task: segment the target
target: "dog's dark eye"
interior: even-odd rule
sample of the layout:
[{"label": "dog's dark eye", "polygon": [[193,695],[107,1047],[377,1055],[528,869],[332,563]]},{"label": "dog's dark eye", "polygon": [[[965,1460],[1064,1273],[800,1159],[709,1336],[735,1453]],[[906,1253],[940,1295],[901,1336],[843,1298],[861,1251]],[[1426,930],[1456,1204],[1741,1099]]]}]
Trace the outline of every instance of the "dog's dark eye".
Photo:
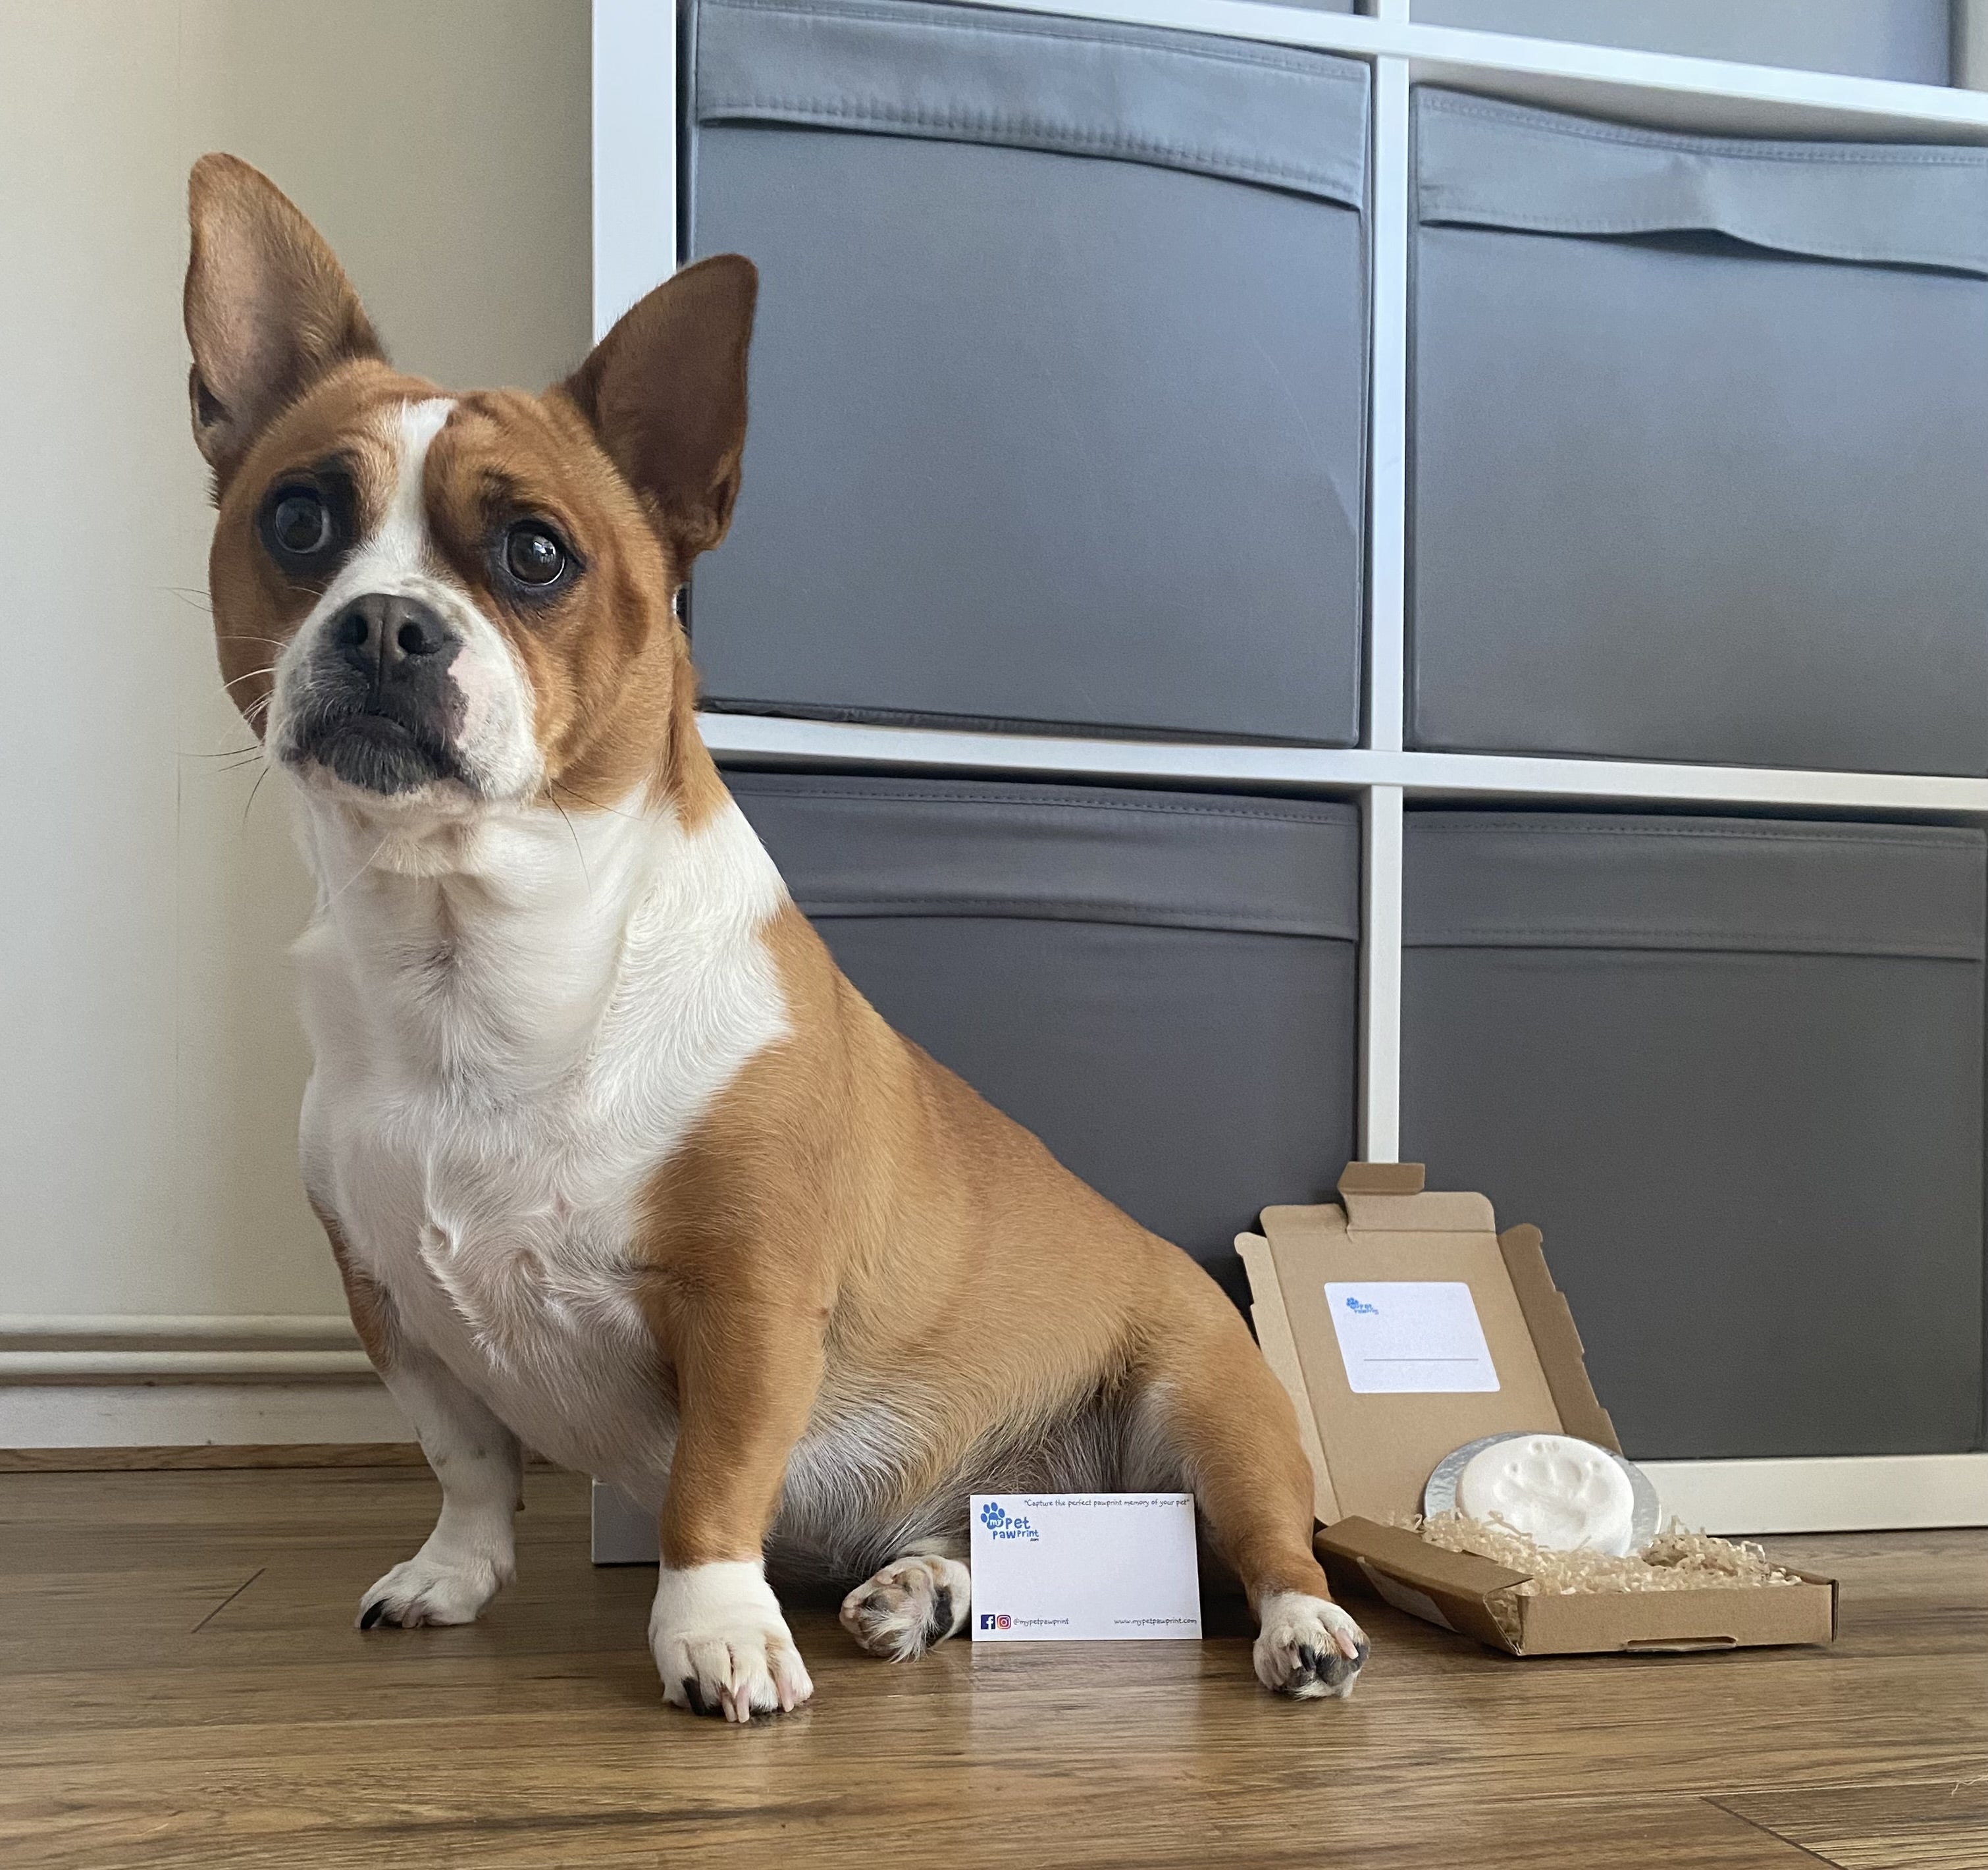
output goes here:
[{"label": "dog's dark eye", "polygon": [[295,559],[310,558],[320,552],[330,543],[333,529],[330,512],[322,496],[314,489],[294,488],[282,491],[270,510],[268,527],[270,539],[282,555]]},{"label": "dog's dark eye", "polygon": [[541,522],[525,521],[510,527],[504,543],[504,564],[510,576],[520,585],[540,591],[557,582],[569,567],[570,554],[560,539]]}]

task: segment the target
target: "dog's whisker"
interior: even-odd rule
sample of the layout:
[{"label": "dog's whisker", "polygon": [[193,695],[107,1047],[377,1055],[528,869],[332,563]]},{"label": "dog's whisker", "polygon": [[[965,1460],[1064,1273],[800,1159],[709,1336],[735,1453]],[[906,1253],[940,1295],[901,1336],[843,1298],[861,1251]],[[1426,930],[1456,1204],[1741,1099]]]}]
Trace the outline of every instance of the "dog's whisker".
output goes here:
[{"label": "dog's whisker", "polygon": [[355,869],[345,882],[325,900],[322,910],[327,911],[367,873],[384,850],[394,834],[390,831],[383,835],[366,859]]},{"label": "dog's whisker", "polygon": [[548,793],[556,787],[590,809],[604,812],[634,823],[645,823],[652,822],[650,815],[631,813],[596,800],[571,787],[556,781],[548,781]]},{"label": "dog's whisker", "polygon": [[592,896],[591,876],[587,865],[584,850],[570,815],[560,804],[555,794],[553,782],[548,781],[545,795],[566,825],[583,872],[583,876],[590,900]]},{"label": "dog's whisker", "polygon": [[241,829],[245,832],[254,803],[263,783],[268,777],[270,767],[265,761],[262,771],[258,776],[245,805]]}]

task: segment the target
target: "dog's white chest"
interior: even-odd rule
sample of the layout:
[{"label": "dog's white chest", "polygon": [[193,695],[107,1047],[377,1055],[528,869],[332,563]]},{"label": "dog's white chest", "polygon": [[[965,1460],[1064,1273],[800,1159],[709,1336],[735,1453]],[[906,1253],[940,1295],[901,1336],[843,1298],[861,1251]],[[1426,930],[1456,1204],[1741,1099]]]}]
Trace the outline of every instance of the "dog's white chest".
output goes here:
[{"label": "dog's white chest", "polygon": [[389,1292],[402,1328],[444,1361],[529,1445],[560,1462],[615,1476],[666,1473],[674,1429],[654,1348],[640,1310],[634,1226],[642,1177],[631,1168],[609,1164],[540,1114],[521,1123],[485,1113],[468,1120],[431,1099],[413,1097],[344,1109],[325,1121],[332,1204],[358,1261]]},{"label": "dog's white chest", "polygon": [[322,916],[301,944],[305,1017],[316,1059],[302,1122],[305,1174],[315,1197],[334,1213],[358,1265],[388,1291],[403,1330],[441,1360],[529,1445],[563,1464],[587,1469],[641,1495],[660,1493],[674,1438],[674,1417],[638,1298],[645,1272],[638,1235],[645,1194],[661,1167],[750,1059],[786,1032],[783,996],[759,931],[780,899],[779,881],[735,809],[694,838],[662,828],[618,903],[599,852],[576,898],[548,891],[563,921],[505,876],[502,880],[527,904],[478,923],[457,905],[438,917],[421,884],[377,889],[343,916]]}]

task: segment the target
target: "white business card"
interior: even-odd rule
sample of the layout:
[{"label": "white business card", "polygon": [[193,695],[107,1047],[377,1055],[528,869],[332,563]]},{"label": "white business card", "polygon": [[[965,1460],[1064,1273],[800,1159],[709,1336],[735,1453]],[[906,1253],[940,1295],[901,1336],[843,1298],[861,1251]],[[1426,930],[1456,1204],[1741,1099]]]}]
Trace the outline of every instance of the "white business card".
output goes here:
[{"label": "white business card", "polygon": [[971,1499],[972,1634],[976,1641],[1199,1638],[1202,1632],[1193,1497],[1190,1493],[974,1495]]},{"label": "white business card", "polygon": [[1351,1389],[1356,1394],[1496,1392],[1500,1385],[1469,1286],[1463,1282],[1328,1282],[1325,1292]]}]

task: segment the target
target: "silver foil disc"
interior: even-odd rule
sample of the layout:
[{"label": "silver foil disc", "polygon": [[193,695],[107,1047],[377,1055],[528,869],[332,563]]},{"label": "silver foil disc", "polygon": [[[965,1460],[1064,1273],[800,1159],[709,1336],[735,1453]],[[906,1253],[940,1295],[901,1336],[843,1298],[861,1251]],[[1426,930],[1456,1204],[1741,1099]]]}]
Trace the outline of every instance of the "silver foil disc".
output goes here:
[{"label": "silver foil disc", "polygon": [[[1422,1499],[1425,1518],[1456,1509],[1457,1487],[1464,1468],[1481,1452],[1503,1443],[1553,1431],[1509,1431],[1480,1438],[1457,1448],[1438,1464],[1425,1486]],[[1628,1476],[1634,1497],[1631,1523],[1631,1553],[1640,1553],[1658,1534],[1662,1510],[1654,1485],[1638,1467],[1622,1456],[1595,1444],[1583,1443],[1609,1455]]]}]

